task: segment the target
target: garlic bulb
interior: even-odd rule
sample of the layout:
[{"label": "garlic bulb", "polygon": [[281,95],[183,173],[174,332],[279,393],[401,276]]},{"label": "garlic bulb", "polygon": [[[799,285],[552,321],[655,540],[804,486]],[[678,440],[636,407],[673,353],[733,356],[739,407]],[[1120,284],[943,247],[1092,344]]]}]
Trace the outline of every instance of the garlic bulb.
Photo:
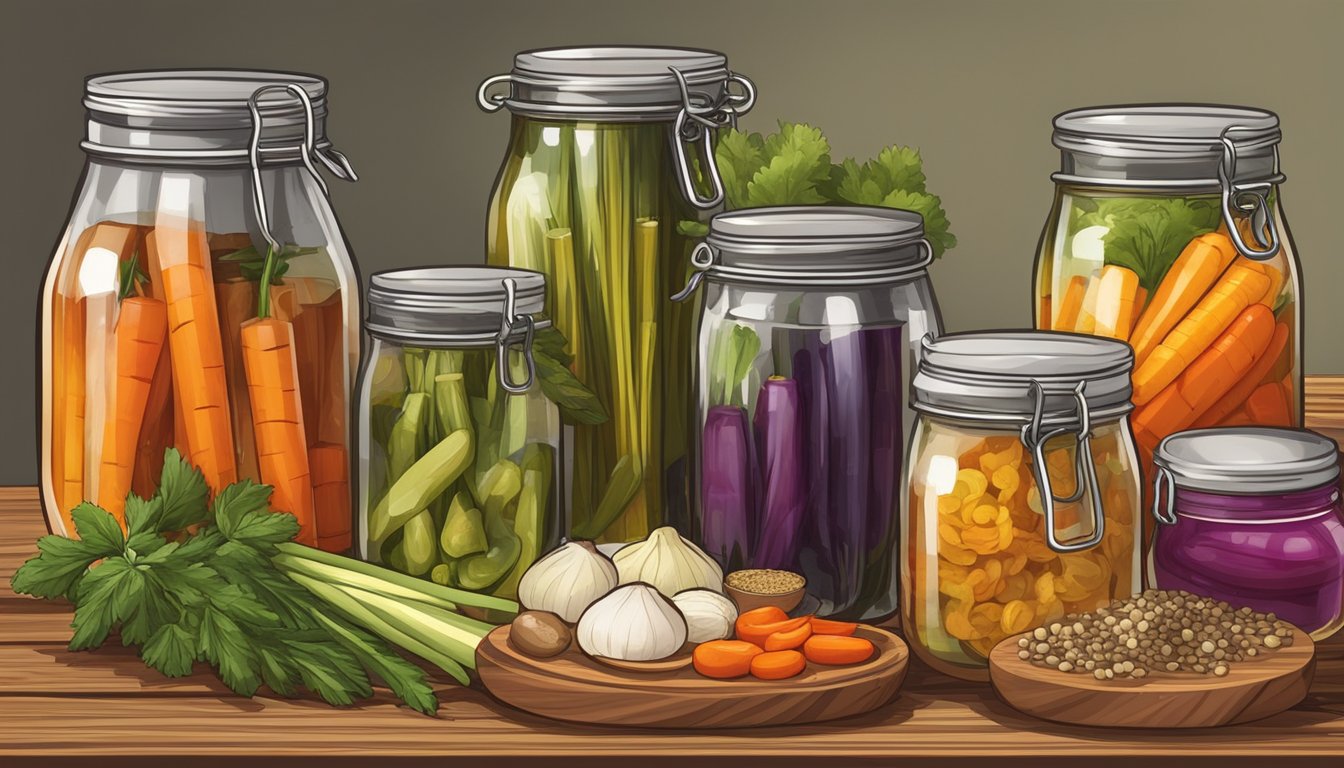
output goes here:
[{"label": "garlic bulb", "polygon": [[533,564],[523,575],[518,586],[518,599],[525,609],[552,612],[569,624],[576,622],[587,608],[618,585],[618,571],[609,559],[598,552],[592,543],[587,541],[571,541],[554,550]]},{"label": "garlic bulb", "polygon": [[576,635],[579,648],[589,655],[627,661],[654,661],[673,655],[686,643],[688,631],[686,620],[673,603],[648,584],[637,583],[619,587],[590,606],[579,619]]},{"label": "garlic bulb", "polygon": [[723,573],[719,565],[703,551],[682,536],[670,525],[654,530],[645,541],[631,544],[621,549],[613,558],[619,574],[620,583],[645,582],[657,588],[664,596],[670,597],[687,589],[702,588],[723,592]]},{"label": "garlic bulb", "polygon": [[703,588],[696,588],[677,593],[671,600],[685,617],[688,627],[688,641],[696,644],[731,637],[738,612],[733,602],[723,594]]}]

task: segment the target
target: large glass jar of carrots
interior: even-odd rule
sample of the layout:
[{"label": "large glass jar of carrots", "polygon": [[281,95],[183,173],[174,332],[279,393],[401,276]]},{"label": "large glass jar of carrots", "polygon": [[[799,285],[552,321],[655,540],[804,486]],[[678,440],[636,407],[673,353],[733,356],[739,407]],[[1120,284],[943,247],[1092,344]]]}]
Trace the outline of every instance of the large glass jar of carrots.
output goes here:
[{"label": "large glass jar of carrots", "polygon": [[1140,589],[1140,560],[1135,531],[1139,516],[1140,476],[1128,422],[1132,356],[1128,347],[1115,341],[1043,332],[996,332],[951,335],[925,340],[911,389],[916,420],[902,501],[901,606],[906,639],[921,659],[942,672],[965,679],[988,680],[988,652],[1003,639],[1072,613],[1088,611]]},{"label": "large glass jar of carrots", "polygon": [[271,507],[299,518],[302,542],[337,552],[350,547],[349,406],[358,354],[358,291],[354,268],[315,164],[351,181],[355,173],[324,136],[327,84],[315,76],[262,72],[160,71],[94,76],[86,84],[88,163],[62,238],[45,276],[40,314],[40,445],[41,495],[49,526],[56,533],[74,535],[69,512],[84,500],[122,517],[128,493],[148,498],[156,491],[166,450],[174,448],[196,466],[214,491],[245,477],[272,486]]},{"label": "large glass jar of carrots", "polygon": [[[435,583],[514,599],[523,573],[558,541],[563,529],[557,510],[561,494],[559,410],[547,394],[557,382],[543,383],[541,370],[564,369],[556,359],[566,341],[542,313],[547,282],[539,272],[493,267],[399,269],[371,276],[366,327],[371,340],[359,387],[359,556]],[[583,389],[571,374],[562,385],[569,392]]]},{"label": "large glass jar of carrots", "polygon": [[[1220,106],[1152,105],[1076,110],[1056,117],[1053,141],[1063,155],[1054,204],[1045,226],[1036,267],[1036,324],[1039,328],[1091,334],[1129,342],[1135,352],[1132,425],[1145,467],[1151,472],[1153,451],[1164,436],[1189,428],[1239,425],[1300,426],[1302,414],[1301,274],[1281,206],[1278,155],[1279,117],[1264,110]],[[1152,521],[1145,516],[1146,540],[1151,540]]]}]

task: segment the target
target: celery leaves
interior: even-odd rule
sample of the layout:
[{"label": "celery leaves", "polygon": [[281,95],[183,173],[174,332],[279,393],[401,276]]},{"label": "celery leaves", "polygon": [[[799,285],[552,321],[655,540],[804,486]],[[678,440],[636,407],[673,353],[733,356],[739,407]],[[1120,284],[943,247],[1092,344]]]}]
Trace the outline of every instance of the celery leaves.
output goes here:
[{"label": "celery leaves", "polygon": [[1138,274],[1140,285],[1152,293],[1186,245],[1197,236],[1213,231],[1219,224],[1221,213],[1217,201],[1206,199],[1129,197],[1124,198],[1077,199],[1071,219],[1070,232],[1093,226],[1104,226],[1109,229],[1103,237],[1105,263],[1126,267]]}]

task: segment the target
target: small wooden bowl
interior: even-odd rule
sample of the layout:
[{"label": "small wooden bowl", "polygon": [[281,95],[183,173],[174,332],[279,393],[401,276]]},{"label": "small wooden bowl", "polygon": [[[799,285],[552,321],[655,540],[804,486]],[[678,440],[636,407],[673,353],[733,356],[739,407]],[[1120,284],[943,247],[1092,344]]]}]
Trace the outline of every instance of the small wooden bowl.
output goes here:
[{"label": "small wooden bowl", "polygon": [[724,591],[733,601],[741,613],[768,606],[774,606],[788,613],[795,609],[802,601],[806,592],[806,580],[804,579],[803,585],[796,589],[785,593],[773,594],[746,591],[732,586],[724,582]]}]

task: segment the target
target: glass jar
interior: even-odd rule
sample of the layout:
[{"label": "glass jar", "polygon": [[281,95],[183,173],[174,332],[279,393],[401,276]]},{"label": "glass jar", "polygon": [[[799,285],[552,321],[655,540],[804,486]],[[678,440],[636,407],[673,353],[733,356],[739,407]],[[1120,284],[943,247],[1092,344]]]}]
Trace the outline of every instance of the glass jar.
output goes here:
[{"label": "glass jar", "polygon": [[1036,324],[1038,328],[1094,334],[1128,341],[1135,350],[1133,429],[1146,467],[1151,470],[1151,454],[1163,437],[1186,428],[1254,424],[1289,427],[1302,425],[1301,271],[1281,206],[1278,146],[1281,136],[1278,116],[1268,111],[1236,107],[1185,105],[1148,105],[1075,110],[1055,117],[1053,141],[1063,155],[1054,202],[1042,235],[1036,267]]},{"label": "glass jar", "polygon": [[371,275],[366,326],[371,340],[359,387],[359,553],[362,558],[441,584],[513,599],[523,572],[543,553],[557,544],[561,529],[557,502],[562,495],[558,467],[560,422],[557,409],[538,385],[538,361],[548,348],[564,345],[544,318],[545,278],[539,273],[498,267],[416,268]]},{"label": "glass jar", "polygon": [[794,569],[807,578],[808,612],[871,621],[894,613],[898,591],[896,548],[897,485],[910,423],[904,396],[916,361],[910,340],[942,333],[941,319],[926,268],[932,257],[919,214],[882,208],[802,206],[745,210],[714,216],[706,242],[691,256],[697,272],[679,298],[687,298],[703,277],[705,290],[697,353],[697,506],[692,538],[729,571],[744,567]]},{"label": "glass jar", "polygon": [[906,638],[918,656],[935,669],[962,679],[988,680],[987,655],[999,641],[1070,613],[1089,611],[1140,590],[1141,572],[1135,536],[1140,500],[1140,475],[1128,423],[1132,353],[1124,343],[1072,334],[1033,332],[989,332],[950,335],[924,342],[921,364],[912,384],[913,407],[918,413],[905,485],[901,535],[903,544],[901,605]]},{"label": "glass jar", "polygon": [[[667,297],[685,283],[691,239],[678,230],[683,221],[698,221],[721,204],[723,192],[711,147],[715,131],[750,109],[755,96],[749,81],[729,71],[723,54],[689,49],[601,47],[542,50],[517,54],[512,72],[485,80],[478,95],[481,106],[491,112],[507,107],[513,116],[508,150],[491,198],[487,235],[488,262],[545,272],[553,292],[552,321],[566,338],[573,373],[598,395],[599,412],[577,413],[561,407],[570,451],[563,462],[570,494],[564,501],[574,537],[614,542],[640,540],[665,520],[683,526],[688,518],[687,440],[692,419],[691,356],[695,307],[671,303]],[[729,92],[731,82],[744,89],[742,96]],[[507,83],[508,93],[491,92]]]},{"label": "glass jar", "polygon": [[328,84],[313,75],[245,71],[156,71],[94,76],[86,84],[88,162],[68,222],[45,277],[40,313],[41,497],[50,529],[71,535],[70,509],[86,499],[121,517],[127,492],[149,497],[157,486],[166,448],[175,447],[201,471],[214,492],[243,477],[273,485],[272,507],[300,518],[300,541],[336,552],[350,548],[349,406],[359,351],[357,275],[315,162],[348,181],[356,175],[324,136]]},{"label": "glass jar", "polygon": [[1338,446],[1327,437],[1305,430],[1236,427],[1186,431],[1166,438],[1157,449],[1153,515],[1160,523],[1152,552],[1152,577],[1157,588],[1182,590],[1275,614],[1321,640],[1337,632],[1344,623],[1344,514],[1340,510]]}]

